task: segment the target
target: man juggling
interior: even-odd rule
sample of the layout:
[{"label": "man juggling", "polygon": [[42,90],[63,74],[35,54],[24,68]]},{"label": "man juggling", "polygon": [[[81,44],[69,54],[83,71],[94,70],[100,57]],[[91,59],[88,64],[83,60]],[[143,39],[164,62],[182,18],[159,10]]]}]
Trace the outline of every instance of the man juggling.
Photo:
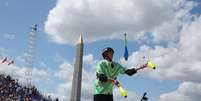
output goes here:
[{"label": "man juggling", "polygon": [[107,47],[103,49],[102,54],[103,60],[99,61],[96,67],[96,79],[94,87],[94,100],[92,101],[113,101],[113,86],[116,84],[122,93],[122,95],[126,97],[127,96],[118,81],[116,81],[118,75],[121,74],[126,74],[130,76],[131,76],[136,73],[137,73],[138,70],[142,69],[147,67],[147,64],[144,64],[142,65],[138,68],[137,69],[135,68],[128,69],[124,67],[120,64],[116,62],[113,61],[113,57],[114,51],[112,48],[108,47]]}]

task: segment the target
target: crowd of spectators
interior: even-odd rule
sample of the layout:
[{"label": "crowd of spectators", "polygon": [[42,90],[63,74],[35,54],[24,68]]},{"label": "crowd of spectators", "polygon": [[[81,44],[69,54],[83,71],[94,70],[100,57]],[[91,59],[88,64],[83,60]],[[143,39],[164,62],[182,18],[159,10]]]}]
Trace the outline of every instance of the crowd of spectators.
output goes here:
[{"label": "crowd of spectators", "polygon": [[[35,86],[31,86],[31,87],[24,86],[18,82],[19,81],[12,78],[12,77],[8,75],[0,74],[0,101],[53,101],[50,97],[50,96],[46,98],[47,97],[45,97],[39,92]],[[55,100],[58,101],[58,99]]]}]

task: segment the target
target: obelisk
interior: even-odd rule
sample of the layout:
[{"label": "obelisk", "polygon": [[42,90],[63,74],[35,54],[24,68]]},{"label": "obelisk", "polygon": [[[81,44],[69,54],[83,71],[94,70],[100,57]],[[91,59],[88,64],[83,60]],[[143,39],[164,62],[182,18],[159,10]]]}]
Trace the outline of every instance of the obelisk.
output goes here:
[{"label": "obelisk", "polygon": [[83,44],[84,46],[83,42],[83,38],[81,34],[78,41],[78,42],[76,46],[77,47],[76,52],[76,58],[74,66],[73,79],[72,83],[71,96],[70,101],[80,101],[81,97],[81,89],[82,75],[82,71],[83,55]]}]

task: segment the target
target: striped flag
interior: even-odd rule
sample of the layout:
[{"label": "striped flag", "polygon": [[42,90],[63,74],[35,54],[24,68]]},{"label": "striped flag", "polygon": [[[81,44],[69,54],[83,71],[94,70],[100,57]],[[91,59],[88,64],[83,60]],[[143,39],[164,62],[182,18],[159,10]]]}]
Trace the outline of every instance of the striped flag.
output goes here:
[{"label": "striped flag", "polygon": [[128,58],[128,51],[127,44],[126,33],[124,34],[125,38],[124,41],[125,45],[124,58],[127,62]]}]

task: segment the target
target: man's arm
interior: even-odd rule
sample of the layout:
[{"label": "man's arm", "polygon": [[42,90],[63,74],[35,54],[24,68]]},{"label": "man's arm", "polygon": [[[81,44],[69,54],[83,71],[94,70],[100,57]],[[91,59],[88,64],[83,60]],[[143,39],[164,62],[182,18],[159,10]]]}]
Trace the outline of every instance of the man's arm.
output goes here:
[{"label": "man's arm", "polygon": [[96,77],[99,81],[103,82],[107,82],[108,80],[107,76],[105,74],[104,70],[105,66],[104,68],[105,64],[105,61],[101,60],[103,61],[98,62],[97,66],[96,67]]},{"label": "man's arm", "polygon": [[143,64],[145,65],[141,65],[139,68],[135,69],[135,68],[128,69],[124,72],[128,75],[131,76],[136,73],[137,73],[137,71],[146,67],[147,67],[147,64]]},{"label": "man's arm", "polygon": [[107,82],[108,80],[107,76],[104,74],[95,73],[97,74],[96,75],[99,80],[99,81],[103,82]]},{"label": "man's arm", "polygon": [[134,68],[130,69],[128,69],[124,72],[128,75],[131,76],[136,73],[137,73],[137,70]]}]

